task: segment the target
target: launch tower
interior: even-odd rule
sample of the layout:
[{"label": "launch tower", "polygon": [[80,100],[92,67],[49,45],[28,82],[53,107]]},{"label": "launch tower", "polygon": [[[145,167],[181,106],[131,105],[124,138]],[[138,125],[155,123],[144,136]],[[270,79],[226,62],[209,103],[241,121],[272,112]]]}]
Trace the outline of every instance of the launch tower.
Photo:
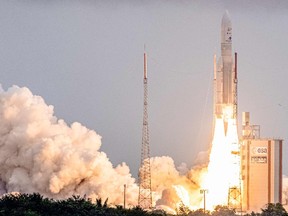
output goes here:
[{"label": "launch tower", "polygon": [[143,119],[142,139],[141,156],[141,162],[139,170],[139,190],[138,205],[143,209],[150,209],[152,206],[151,180],[150,154],[149,145],[149,139],[148,118],[148,89],[147,68],[147,59],[146,52],[144,52],[144,77],[143,81],[144,85],[144,98]]}]

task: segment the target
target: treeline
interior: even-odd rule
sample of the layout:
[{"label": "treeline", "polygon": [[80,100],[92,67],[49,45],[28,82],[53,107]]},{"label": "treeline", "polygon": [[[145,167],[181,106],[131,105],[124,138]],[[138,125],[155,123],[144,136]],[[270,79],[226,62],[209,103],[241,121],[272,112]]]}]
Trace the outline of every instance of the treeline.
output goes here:
[{"label": "treeline", "polygon": [[[172,216],[161,210],[145,211],[138,207],[136,207],[129,209],[125,209],[121,206],[109,207],[106,200],[97,199],[95,204],[91,202],[91,201],[79,196],[74,196],[65,200],[57,200],[46,198],[37,193],[32,194],[10,194],[0,197],[0,216],[4,215],[15,216],[71,216],[142,216]],[[213,212],[205,212],[201,209],[194,211],[190,211],[185,205],[176,210],[178,216],[236,216],[235,211],[223,206],[217,206]],[[267,204],[266,208],[262,209],[261,213],[246,214],[245,216],[288,216],[286,211],[281,204]]]},{"label": "treeline", "polygon": [[32,194],[11,194],[5,195],[0,198],[0,215],[11,216],[71,216],[124,216],[122,215],[130,216],[147,215],[147,213],[140,208],[136,207],[132,209],[124,209],[120,206],[113,208],[107,205],[108,200],[103,201],[97,198],[96,203],[92,203],[91,201],[79,196],[74,196],[65,200],[57,200],[45,198],[37,192]]},{"label": "treeline", "polygon": [[270,203],[265,206],[265,208],[261,209],[261,213],[257,213],[253,212],[250,214],[241,213],[237,213],[233,210],[230,209],[226,206],[216,206],[216,207],[213,212],[205,211],[205,212],[201,209],[195,211],[191,211],[184,206],[183,206],[178,209],[178,214],[176,215],[187,216],[240,216],[238,215],[245,216],[288,216],[288,214],[282,204],[278,203],[277,204],[271,203]]}]

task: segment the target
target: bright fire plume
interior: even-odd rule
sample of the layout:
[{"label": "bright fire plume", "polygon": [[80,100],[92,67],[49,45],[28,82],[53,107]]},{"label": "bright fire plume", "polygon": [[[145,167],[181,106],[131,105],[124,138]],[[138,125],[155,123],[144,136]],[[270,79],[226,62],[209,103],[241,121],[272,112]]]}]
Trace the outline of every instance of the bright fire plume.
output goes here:
[{"label": "bright fire plume", "polygon": [[207,173],[201,186],[202,188],[207,190],[206,199],[206,209],[212,210],[216,205],[228,205],[228,197],[230,188],[239,188],[240,178],[239,180],[240,170],[240,162],[239,145],[236,120],[231,114],[227,112],[225,116],[225,119],[220,117],[215,119],[214,137],[213,138],[212,145]]},{"label": "bright fire plume", "polygon": [[180,185],[175,185],[173,186],[176,191],[177,194],[180,199],[180,203],[177,204],[180,205],[182,201],[182,204],[190,209],[190,199],[188,191],[182,186]]}]

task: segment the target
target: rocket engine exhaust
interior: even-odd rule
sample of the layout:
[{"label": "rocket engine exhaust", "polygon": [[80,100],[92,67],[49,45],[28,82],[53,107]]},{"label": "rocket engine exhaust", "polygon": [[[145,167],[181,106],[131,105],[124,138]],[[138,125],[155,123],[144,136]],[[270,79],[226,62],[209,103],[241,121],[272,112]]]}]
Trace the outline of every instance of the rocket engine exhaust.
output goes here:
[{"label": "rocket engine exhaust", "polygon": [[207,200],[207,208],[210,209],[217,205],[235,205],[236,201],[232,202],[229,198],[230,189],[232,188],[237,189],[239,193],[241,192],[240,183],[240,149],[237,128],[237,53],[235,53],[235,57],[233,60],[232,49],[232,24],[227,10],[222,19],[221,30],[221,56],[216,64],[216,56],[214,56],[214,131],[212,145],[206,179],[203,181],[202,188],[208,189]]}]

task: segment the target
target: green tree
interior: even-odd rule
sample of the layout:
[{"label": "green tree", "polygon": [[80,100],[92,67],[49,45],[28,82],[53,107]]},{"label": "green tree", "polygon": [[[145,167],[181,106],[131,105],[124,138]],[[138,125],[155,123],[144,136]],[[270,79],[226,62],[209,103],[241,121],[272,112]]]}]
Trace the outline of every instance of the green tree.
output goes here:
[{"label": "green tree", "polygon": [[223,206],[219,205],[218,206],[217,205],[211,215],[214,216],[236,216],[235,210],[232,210],[227,207],[228,206]]},{"label": "green tree", "polygon": [[209,216],[210,214],[210,212],[206,210],[204,213],[204,209],[199,209],[194,211],[193,211],[188,214],[188,216]]},{"label": "green tree", "polygon": [[277,204],[272,203],[268,203],[265,207],[264,209],[261,209],[262,211],[261,215],[264,216],[286,216],[288,215],[285,209],[281,203],[275,203]]},{"label": "green tree", "polygon": [[177,215],[186,215],[190,212],[192,211],[185,205],[184,204],[182,201],[179,206],[179,207],[176,208]]},{"label": "green tree", "polygon": [[248,213],[247,216],[260,216],[262,214],[259,213],[255,213],[253,210],[250,215]]},{"label": "green tree", "polygon": [[107,202],[108,204],[108,198],[105,200],[103,204],[102,203],[102,199],[100,198],[98,199],[96,199],[96,206],[99,208],[107,208],[108,206]]}]

